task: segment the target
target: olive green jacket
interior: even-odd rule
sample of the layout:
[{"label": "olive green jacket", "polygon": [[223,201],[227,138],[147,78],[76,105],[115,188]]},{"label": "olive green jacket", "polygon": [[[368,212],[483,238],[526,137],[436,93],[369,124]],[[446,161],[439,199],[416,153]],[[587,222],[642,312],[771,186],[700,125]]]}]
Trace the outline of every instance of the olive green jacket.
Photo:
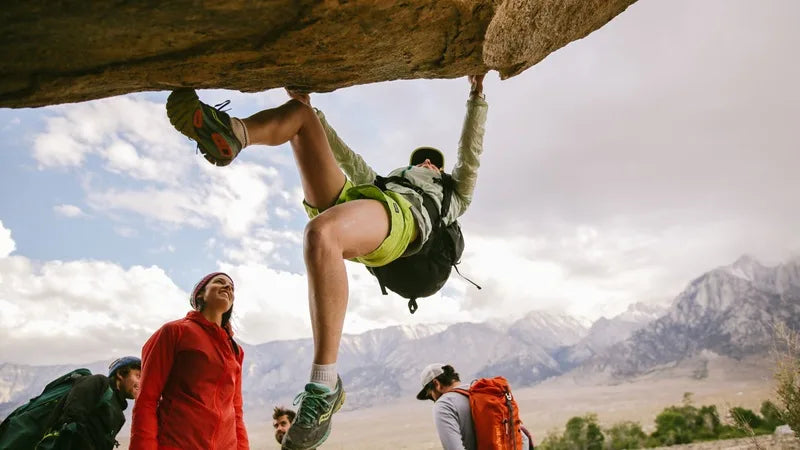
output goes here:
[{"label": "olive green jacket", "polygon": [[[467,102],[467,110],[458,147],[458,157],[452,173],[455,187],[449,210],[444,218],[445,225],[451,223],[463,214],[471,203],[482,152],[488,106],[483,95],[472,95]],[[350,180],[356,185],[373,183],[377,174],[360,156],[346,145],[327,121],[323,113],[317,109],[317,114],[322,124],[334,156],[339,166]],[[443,196],[443,189],[441,183],[434,182],[442,176],[430,169],[412,166],[406,166],[391,171],[387,177],[402,176],[421,189],[432,198],[440,210]],[[423,205],[423,198],[414,190],[395,183],[388,183],[386,188],[403,195],[409,201],[422,238],[417,240],[417,245],[407,251],[407,255],[416,252],[428,238],[432,229],[431,219]]]}]

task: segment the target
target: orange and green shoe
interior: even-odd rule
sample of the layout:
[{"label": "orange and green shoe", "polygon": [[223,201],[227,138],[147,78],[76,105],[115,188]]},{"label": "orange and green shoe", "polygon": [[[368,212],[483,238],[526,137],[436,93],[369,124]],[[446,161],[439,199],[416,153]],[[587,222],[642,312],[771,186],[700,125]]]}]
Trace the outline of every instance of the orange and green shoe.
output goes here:
[{"label": "orange and green shoe", "polygon": [[193,89],[179,89],[174,91],[168,96],[166,107],[168,117],[171,123],[177,130],[197,143],[198,148],[205,158],[211,163],[218,166],[229,165],[241,150],[242,146],[233,133],[230,116],[221,110],[230,102],[227,101],[213,107],[201,102]]}]

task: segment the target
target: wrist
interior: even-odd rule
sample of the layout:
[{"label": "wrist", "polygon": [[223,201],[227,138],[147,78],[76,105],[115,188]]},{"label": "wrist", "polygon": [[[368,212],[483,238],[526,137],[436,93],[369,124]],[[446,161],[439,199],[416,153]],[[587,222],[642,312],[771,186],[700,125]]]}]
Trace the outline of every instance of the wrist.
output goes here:
[{"label": "wrist", "polygon": [[479,90],[471,90],[469,96],[471,98],[476,98],[485,99],[485,96],[483,92]]}]

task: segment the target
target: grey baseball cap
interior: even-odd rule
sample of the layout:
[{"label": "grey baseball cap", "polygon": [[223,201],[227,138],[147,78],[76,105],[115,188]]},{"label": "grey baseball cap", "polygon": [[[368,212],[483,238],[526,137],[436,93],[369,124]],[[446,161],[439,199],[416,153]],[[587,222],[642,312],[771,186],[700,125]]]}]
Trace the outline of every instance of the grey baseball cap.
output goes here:
[{"label": "grey baseball cap", "polygon": [[428,400],[429,398],[428,394],[426,391],[426,386],[435,378],[444,373],[443,366],[444,368],[445,364],[439,363],[432,363],[425,367],[422,371],[420,375],[420,380],[422,388],[416,397],[419,400]]}]

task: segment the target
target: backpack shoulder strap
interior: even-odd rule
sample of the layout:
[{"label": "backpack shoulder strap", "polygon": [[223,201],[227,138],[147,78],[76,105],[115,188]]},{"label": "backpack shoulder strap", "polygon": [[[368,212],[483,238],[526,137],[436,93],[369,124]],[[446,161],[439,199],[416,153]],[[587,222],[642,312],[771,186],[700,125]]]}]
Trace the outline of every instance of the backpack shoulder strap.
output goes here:
[{"label": "backpack shoulder strap", "polygon": [[433,199],[421,188],[402,176],[396,176],[388,177],[376,176],[373,184],[382,190],[387,190],[387,183],[395,183],[414,191],[422,197],[423,202],[423,206],[427,211],[433,227],[434,232],[442,221],[441,213],[436,208]]},{"label": "backpack shoulder strap", "polygon": [[465,396],[469,398],[470,397],[470,393],[468,390],[461,388],[455,388],[450,391],[451,392],[456,392]]},{"label": "backpack shoulder strap", "polygon": [[440,224],[443,224],[444,220],[448,214],[451,202],[452,195],[453,189],[453,183],[452,176],[448,174],[443,172],[441,175],[441,181],[443,192],[443,197],[442,199],[440,216],[439,218]]}]

